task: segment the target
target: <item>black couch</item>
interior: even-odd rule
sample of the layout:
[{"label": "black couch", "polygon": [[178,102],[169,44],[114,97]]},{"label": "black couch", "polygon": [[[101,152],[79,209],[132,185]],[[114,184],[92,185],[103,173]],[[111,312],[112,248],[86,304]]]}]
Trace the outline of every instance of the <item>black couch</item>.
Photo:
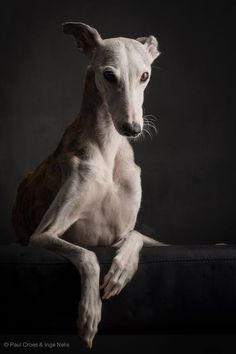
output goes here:
[{"label": "black couch", "polygon": [[[99,326],[99,334],[170,333],[234,333],[236,329],[236,246],[212,246],[174,246],[155,248],[146,248],[141,251],[139,269],[134,278],[118,296],[103,302],[102,321]],[[0,302],[0,333],[5,334],[76,334],[75,322],[77,314],[77,306],[80,294],[80,278],[75,268],[65,259],[48,251],[14,244],[0,247],[0,277],[1,281]],[[109,268],[115,250],[104,247],[95,248],[101,267],[102,278]]]}]

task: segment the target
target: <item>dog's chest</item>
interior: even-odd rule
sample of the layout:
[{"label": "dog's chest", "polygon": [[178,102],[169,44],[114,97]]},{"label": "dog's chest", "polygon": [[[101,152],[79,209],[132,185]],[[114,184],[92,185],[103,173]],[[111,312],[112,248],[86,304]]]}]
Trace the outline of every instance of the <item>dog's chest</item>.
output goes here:
[{"label": "dog's chest", "polygon": [[108,245],[117,241],[128,233],[134,226],[140,205],[141,197],[140,168],[132,161],[126,163],[118,160],[112,169],[105,164],[97,166],[93,163],[90,167],[90,174],[87,183],[85,196],[82,209],[78,220],[72,227],[70,232],[74,238],[72,241],[81,245]]}]

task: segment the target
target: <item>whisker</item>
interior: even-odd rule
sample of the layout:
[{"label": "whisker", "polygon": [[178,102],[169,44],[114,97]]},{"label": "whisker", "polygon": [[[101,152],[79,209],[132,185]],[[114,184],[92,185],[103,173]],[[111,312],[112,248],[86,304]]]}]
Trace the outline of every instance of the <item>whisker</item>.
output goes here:
[{"label": "whisker", "polygon": [[152,122],[150,121],[144,121],[144,125],[148,126],[149,127],[150,127],[156,131],[157,129],[156,125]]},{"label": "whisker", "polygon": [[145,116],[144,119],[144,127],[148,129],[149,132],[152,129],[157,135],[158,133],[158,128],[157,128],[155,123],[151,120],[146,118]]},{"label": "whisker", "polygon": [[158,122],[159,118],[151,114],[146,114],[148,115],[144,115],[143,118],[148,118],[150,120],[157,120]]},{"label": "whisker", "polygon": [[157,66],[152,64],[152,68],[153,68],[158,70],[162,68],[158,66]]},{"label": "whisker", "polygon": [[151,139],[152,141],[152,135],[150,131],[144,127],[143,126],[143,131],[147,133]]},{"label": "whisker", "polygon": [[156,126],[159,122],[159,118],[151,114],[148,114],[143,116],[144,124],[145,125],[149,127],[149,128],[154,130],[157,135],[158,133],[158,127]]},{"label": "whisker", "polygon": [[136,137],[130,138],[131,141],[140,142],[144,141],[147,136],[152,140],[153,138],[153,133],[158,134],[158,128],[156,125],[159,121],[159,120],[156,116],[149,114],[143,116],[143,128],[141,133]]}]

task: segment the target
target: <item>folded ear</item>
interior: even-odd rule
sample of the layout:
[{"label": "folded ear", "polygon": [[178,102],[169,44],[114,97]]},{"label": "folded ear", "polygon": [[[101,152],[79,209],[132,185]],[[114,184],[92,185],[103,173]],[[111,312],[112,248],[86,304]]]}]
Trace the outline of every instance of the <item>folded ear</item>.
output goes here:
[{"label": "folded ear", "polygon": [[91,56],[95,48],[101,44],[102,40],[102,39],[96,29],[93,28],[83,23],[75,22],[67,22],[62,25],[63,27],[63,32],[66,34],[73,35],[76,41],[78,48],[87,55]]},{"label": "folded ear", "polygon": [[143,44],[146,48],[150,57],[151,63],[160,55],[160,53],[158,49],[158,43],[157,39],[153,36],[151,35],[147,37],[140,37],[136,39],[138,41]]}]

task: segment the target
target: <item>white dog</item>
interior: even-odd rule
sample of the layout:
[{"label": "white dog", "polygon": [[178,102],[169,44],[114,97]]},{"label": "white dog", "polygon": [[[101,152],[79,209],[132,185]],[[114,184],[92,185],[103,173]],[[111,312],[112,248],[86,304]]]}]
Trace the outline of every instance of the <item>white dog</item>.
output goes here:
[{"label": "white dog", "polygon": [[57,149],[38,167],[24,178],[19,187],[13,215],[13,221],[18,238],[24,243],[33,246],[46,248],[69,259],[81,274],[81,295],[78,324],[81,336],[90,348],[101,318],[102,305],[99,288],[100,268],[95,254],[85,248],[89,246],[114,245],[118,248],[116,255],[101,287],[104,289],[103,299],[117,295],[132,278],[138,267],[139,253],[143,246],[159,246],[159,242],[143,235],[134,229],[141,200],[140,168],[134,162],[133,150],[127,138],[135,137],[142,133],[143,125],[143,95],[151,75],[151,63],[159,55],[157,40],[152,36],[133,39],[121,38],[102,39],[96,30],[83,23],[65,23],[63,27],[64,33],[74,36],[80,50],[86,54],[89,61],[81,110],[77,117],[67,129]]}]

